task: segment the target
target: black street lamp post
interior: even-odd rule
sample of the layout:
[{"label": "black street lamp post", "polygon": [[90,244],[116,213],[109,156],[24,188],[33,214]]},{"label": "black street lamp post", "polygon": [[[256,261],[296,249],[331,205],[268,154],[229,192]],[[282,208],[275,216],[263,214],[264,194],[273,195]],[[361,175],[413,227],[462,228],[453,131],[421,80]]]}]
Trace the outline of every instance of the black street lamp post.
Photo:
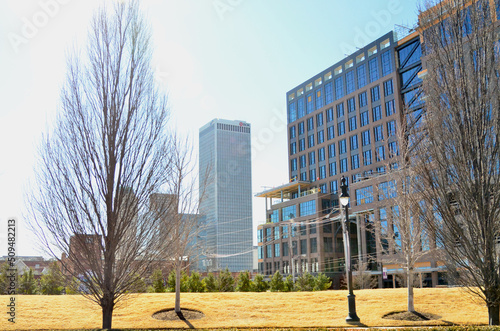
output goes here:
[{"label": "black street lamp post", "polygon": [[344,208],[345,219],[342,223],[343,236],[344,242],[344,248],[346,269],[347,275],[348,297],[348,315],[346,318],[346,322],[359,322],[360,320],[356,313],[355,300],[355,296],[353,292],[351,260],[350,237],[348,203],[349,205],[349,195],[347,191],[348,186],[347,186],[345,177],[343,175],[341,178],[341,194],[339,198],[341,204]]}]

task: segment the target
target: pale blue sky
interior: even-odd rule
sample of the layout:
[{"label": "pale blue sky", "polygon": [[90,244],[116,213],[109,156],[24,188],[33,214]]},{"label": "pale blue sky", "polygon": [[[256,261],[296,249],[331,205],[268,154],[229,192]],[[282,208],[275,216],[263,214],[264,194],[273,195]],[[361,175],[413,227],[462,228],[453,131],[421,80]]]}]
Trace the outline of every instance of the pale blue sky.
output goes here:
[{"label": "pale blue sky", "polygon": [[[155,51],[154,62],[158,82],[168,91],[173,123],[181,132],[190,134],[194,140],[196,153],[198,148],[198,129],[213,118],[248,121],[252,126],[253,194],[264,190],[263,186],[279,186],[288,181],[285,100],[285,93],[314,75],[330,66],[369,42],[394,29],[394,24],[412,26],[417,21],[417,0],[359,0],[353,1],[325,0],[143,0],[142,5],[152,25]],[[99,0],[0,0],[0,255],[6,255],[6,218],[16,217],[19,223],[18,255],[37,255],[33,237],[24,226],[23,213],[23,192],[32,176],[34,155],[39,138],[57,111],[60,91],[65,71],[65,53],[72,47],[84,43],[90,17]],[[254,198],[254,226],[264,221],[264,201]]]}]

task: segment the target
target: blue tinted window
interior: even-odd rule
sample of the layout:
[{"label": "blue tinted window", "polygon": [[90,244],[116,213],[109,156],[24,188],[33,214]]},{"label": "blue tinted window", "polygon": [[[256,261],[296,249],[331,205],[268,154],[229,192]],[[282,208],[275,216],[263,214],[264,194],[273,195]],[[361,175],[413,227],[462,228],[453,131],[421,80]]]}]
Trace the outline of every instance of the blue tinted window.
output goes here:
[{"label": "blue tinted window", "polygon": [[341,103],[336,106],[337,116],[337,118],[343,117],[344,115],[344,105],[345,104]]},{"label": "blue tinted window", "polygon": [[393,80],[391,79],[385,82],[384,83],[384,95],[387,96],[392,95],[393,93]]},{"label": "blue tinted window", "polygon": [[334,126],[331,126],[327,128],[327,139],[330,140],[334,138],[335,137],[334,132]]},{"label": "blue tinted window", "polygon": [[401,78],[402,82],[401,82],[403,90],[415,85],[419,84],[423,81],[418,77],[418,72],[420,72],[422,68],[421,66],[416,67],[404,72],[401,76]]},{"label": "blue tinted window", "polygon": [[370,145],[370,130],[366,130],[361,133],[362,139],[362,146],[366,146]]},{"label": "blue tinted window", "polygon": [[318,136],[317,139],[317,143],[320,144],[324,142],[324,130],[322,130],[318,132],[317,135]]},{"label": "blue tinted window", "polygon": [[[329,165],[329,176],[333,176],[337,175],[337,169],[336,162],[331,162]],[[332,192],[333,194],[333,191]]]},{"label": "blue tinted window", "polygon": [[343,121],[338,123],[338,128],[337,132],[340,137],[342,135],[345,134],[345,121]]},{"label": "blue tinted window", "polygon": [[362,127],[369,124],[369,115],[368,111],[367,111],[360,113],[361,127]]},{"label": "blue tinted window", "polygon": [[340,173],[342,173],[347,172],[348,168],[347,167],[347,158],[345,158],[340,160]]},{"label": "blue tinted window", "polygon": [[380,98],[380,93],[379,86],[377,85],[371,89],[371,101],[374,102],[379,100]]},{"label": "blue tinted window", "polygon": [[377,56],[369,61],[369,70],[370,82],[373,82],[379,79],[378,65],[377,60]]},{"label": "blue tinted window", "polygon": [[399,64],[400,70],[405,68],[415,63],[420,61],[422,54],[421,49],[420,42],[418,39],[410,44],[409,44],[399,50],[398,49],[398,54]]},{"label": "blue tinted window", "polygon": [[392,51],[389,50],[384,53],[381,54],[382,66],[382,76],[385,76],[391,73],[392,71],[393,66],[392,63]]},{"label": "blue tinted window", "polygon": [[318,150],[318,157],[319,161],[324,161],[325,159],[325,149],[324,147],[319,149]]},{"label": "blue tinted window", "polygon": [[314,168],[315,169],[311,169],[309,172],[309,180],[312,181],[312,182],[317,180],[316,173],[316,169]]},{"label": "blue tinted window", "polygon": [[385,103],[386,116],[389,116],[395,113],[394,100],[391,100]]},{"label": "blue tinted window", "polygon": [[338,142],[339,146],[339,154],[345,154],[347,151],[346,145],[346,141],[347,140],[343,139]]},{"label": "blue tinted window", "polygon": [[314,146],[315,145],[314,142],[314,134],[310,135],[308,137],[308,148],[310,148]]},{"label": "blue tinted window", "polygon": [[381,125],[374,127],[374,137],[375,141],[379,141],[383,140],[383,129],[382,125]]},{"label": "blue tinted window", "polygon": [[297,127],[294,126],[290,127],[289,131],[290,137],[291,139],[296,137],[296,128]]},{"label": "blue tinted window", "polygon": [[296,171],[297,169],[297,159],[295,158],[296,159],[292,159],[291,162],[291,171]]},{"label": "blue tinted window", "polygon": [[350,137],[350,149],[351,151],[354,150],[358,149],[358,136],[356,135],[354,135]]},{"label": "blue tinted window", "polygon": [[311,200],[306,202],[300,203],[299,208],[300,212],[300,216],[304,216],[311,215],[315,213],[316,213],[316,200]]},{"label": "blue tinted window", "polygon": [[335,157],[336,153],[335,144],[330,144],[328,147],[328,154],[329,158],[331,158]]},{"label": "blue tinted window", "polygon": [[395,120],[394,120],[387,122],[387,131],[388,137],[392,136],[396,134],[396,124]]},{"label": "blue tinted window", "polygon": [[336,100],[342,98],[344,95],[343,78],[342,76],[335,79],[335,86],[336,96]]},{"label": "blue tinted window", "polygon": [[357,129],[357,120],[356,116],[353,116],[349,118],[349,131],[353,131]]},{"label": "blue tinted window", "polygon": [[361,88],[365,86],[366,84],[366,66],[363,64],[357,67],[357,74],[358,88]]},{"label": "blue tinted window", "polygon": [[305,155],[301,155],[300,158],[300,168],[305,168],[306,166],[306,157]]},{"label": "blue tinted window", "polygon": [[367,104],[367,95],[366,91],[359,94],[359,106],[360,108],[366,106]]},{"label": "blue tinted window", "polygon": [[375,122],[381,119],[382,117],[382,115],[381,106],[377,106],[372,109],[373,114],[373,121]]},{"label": "blue tinted window", "polygon": [[349,113],[354,111],[356,110],[355,103],[355,98],[353,97],[347,100],[347,105],[348,111]]},{"label": "blue tinted window", "polygon": [[326,178],[326,166],[324,165],[319,167],[319,178],[322,179]]},{"label": "blue tinted window", "polygon": [[301,138],[303,139],[299,139],[299,152],[305,150],[305,138]]},{"label": "blue tinted window", "polygon": [[346,76],[346,95],[350,94],[350,93],[354,92],[355,88],[354,77],[354,71],[350,70],[352,71],[347,72],[345,78]]},{"label": "blue tinted window", "polygon": [[312,93],[311,93],[306,96],[307,102],[306,104],[307,114],[311,113],[313,110],[314,112],[313,101]]},{"label": "blue tinted window", "polygon": [[356,154],[351,156],[351,170],[355,170],[355,169],[359,168],[359,158],[358,154]]},{"label": "blue tinted window", "polygon": [[379,146],[377,147],[376,148],[376,161],[379,162],[385,160],[385,147],[383,146]]},{"label": "blue tinted window", "polygon": [[289,104],[288,119],[288,123],[292,123],[293,122],[297,119],[296,104],[297,103],[293,102]]},{"label": "blue tinted window", "polygon": [[373,186],[369,186],[364,188],[358,189],[355,191],[356,197],[356,205],[368,204],[373,202]]},{"label": "blue tinted window", "polygon": [[323,107],[323,98],[322,91],[323,90],[319,89],[315,91],[316,97],[316,109]]},{"label": "blue tinted window", "polygon": [[325,84],[325,105],[326,105],[333,102],[333,89],[332,82],[328,82],[330,83]]},{"label": "blue tinted window", "polygon": [[363,164],[364,166],[371,165],[372,163],[372,151],[370,150],[368,150],[363,152]]},{"label": "blue tinted window", "polygon": [[298,129],[299,135],[300,135],[304,133],[304,123],[303,121],[299,123],[298,124]]},{"label": "blue tinted window", "polygon": [[333,108],[329,108],[326,113],[326,118],[328,123],[329,122],[333,121],[334,117],[333,112]]},{"label": "blue tinted window", "polygon": [[335,180],[330,182],[330,189],[331,193],[336,194],[337,194],[338,190],[338,184],[337,180]]},{"label": "blue tinted window", "polygon": [[298,117],[299,119],[305,116],[304,99],[303,97],[297,100],[298,110]]}]

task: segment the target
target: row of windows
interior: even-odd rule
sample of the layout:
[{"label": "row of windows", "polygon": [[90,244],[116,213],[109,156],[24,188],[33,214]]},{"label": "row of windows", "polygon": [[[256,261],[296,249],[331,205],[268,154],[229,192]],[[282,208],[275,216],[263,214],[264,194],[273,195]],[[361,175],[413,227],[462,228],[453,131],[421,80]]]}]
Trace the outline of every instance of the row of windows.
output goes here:
[{"label": "row of windows", "polygon": [[[314,122],[314,117],[310,117],[306,121],[299,122],[296,127],[295,124],[289,128],[289,133],[290,139],[295,139],[297,135],[302,135],[306,133],[306,124],[307,126],[307,133],[314,131],[315,127]],[[344,109],[343,104],[339,104],[337,108],[337,135],[345,134],[346,128],[345,120],[340,118],[344,116]],[[385,110],[386,116],[390,116],[395,113],[395,100],[390,100],[385,102]],[[379,121],[382,117],[382,105],[377,105],[372,108],[372,117],[373,121]],[[360,111],[360,127],[369,124],[369,110]],[[356,115],[350,115],[347,119],[350,131],[357,129]],[[316,127],[319,128],[324,126],[323,113],[316,114]],[[327,139],[329,140],[334,138],[335,134],[333,125],[329,125],[327,128]],[[333,122],[333,108],[331,108],[326,111],[327,123]],[[318,130],[318,134],[324,135],[321,131]],[[355,106],[347,106],[350,107],[355,110]],[[406,97],[410,99],[413,95]],[[322,137],[317,139],[324,139],[324,136]]]},{"label": "row of windows", "polygon": [[[312,93],[307,94],[305,97],[302,97],[295,101],[290,102],[288,106],[288,123],[291,123],[313,112],[314,111],[334,102],[333,98],[332,81],[324,86],[325,90],[325,94],[322,93],[323,89],[321,88]],[[392,78],[384,83],[384,95],[387,96],[394,93],[394,88]],[[380,99],[380,90],[378,86],[376,86],[370,89],[371,99],[374,102]],[[347,84],[347,95],[355,92],[353,80],[349,78],[352,75],[346,74]],[[367,103],[367,91],[358,94],[359,107],[364,107]],[[341,97],[335,97],[336,101],[344,96],[343,91],[344,91],[343,84],[338,85],[336,84],[336,95]],[[348,99],[348,107],[350,111],[354,110],[355,97]],[[335,80],[342,80],[344,77],[339,77]],[[366,85],[358,86],[359,89]]]}]

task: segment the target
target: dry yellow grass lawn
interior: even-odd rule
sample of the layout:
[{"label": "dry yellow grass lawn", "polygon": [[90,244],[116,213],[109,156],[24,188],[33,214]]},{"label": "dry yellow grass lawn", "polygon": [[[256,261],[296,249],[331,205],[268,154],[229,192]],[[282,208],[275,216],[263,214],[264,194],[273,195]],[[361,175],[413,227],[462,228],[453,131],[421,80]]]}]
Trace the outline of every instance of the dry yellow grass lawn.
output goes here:
[{"label": "dry yellow grass lawn", "polygon": [[[206,315],[204,319],[189,321],[195,328],[262,327],[322,327],[347,326],[345,319],[347,312],[347,291],[326,291],[322,292],[278,293],[182,293],[180,306],[201,311]],[[421,322],[410,322],[381,319],[388,312],[406,310],[406,289],[355,290],[357,311],[363,325],[370,326],[386,326],[456,324],[487,324],[488,320],[486,306],[476,302],[463,290],[457,288],[447,289],[415,289],[415,306],[417,311],[432,313],[441,316],[440,320]],[[89,301],[78,295],[55,296],[38,296],[17,296],[17,321],[15,325],[8,322],[4,312],[0,322],[0,329],[14,330],[99,328],[101,324],[101,311]],[[126,300],[114,311],[113,328],[188,328],[185,322],[158,321],[150,316],[158,310],[174,307],[174,293],[162,293],[160,294],[140,294]],[[8,297],[0,295],[1,306],[5,309]]]}]

